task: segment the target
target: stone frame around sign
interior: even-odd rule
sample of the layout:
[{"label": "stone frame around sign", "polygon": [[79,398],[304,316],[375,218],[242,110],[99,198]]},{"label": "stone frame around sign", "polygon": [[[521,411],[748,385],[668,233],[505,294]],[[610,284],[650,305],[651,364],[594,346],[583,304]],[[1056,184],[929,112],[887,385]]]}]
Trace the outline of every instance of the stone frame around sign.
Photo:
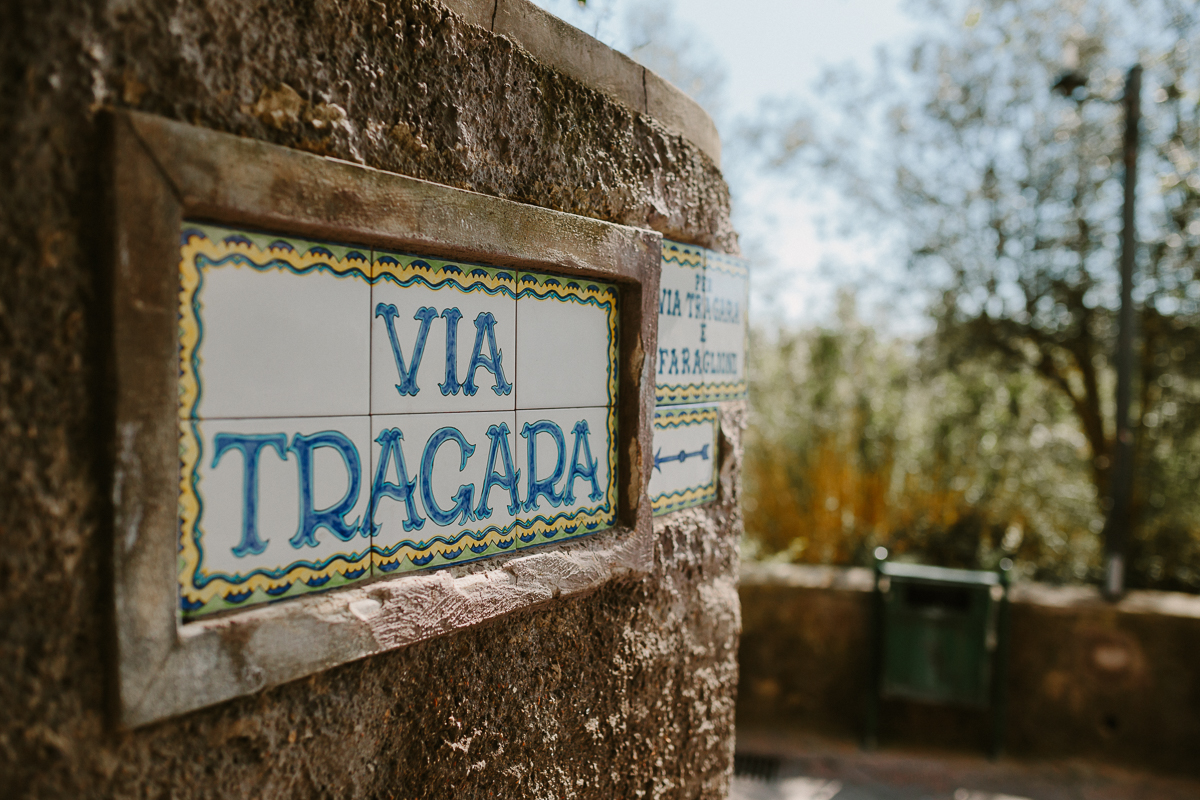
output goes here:
[{"label": "stone frame around sign", "polygon": [[[644,355],[655,352],[661,237],[657,233],[531,206],[137,113],[121,112],[107,118],[112,153],[111,326],[109,385],[113,388],[112,419],[113,582],[115,723],[123,728],[139,726],[274,686],[354,660],[480,624],[508,613],[595,589],[613,578],[646,576],[654,565],[649,480],[655,391],[653,362]],[[179,229],[185,217],[443,257],[602,279],[618,284],[621,293],[618,398],[617,526],[591,537],[428,573],[411,573],[183,624],[179,611],[177,573],[179,472],[177,340]]]}]

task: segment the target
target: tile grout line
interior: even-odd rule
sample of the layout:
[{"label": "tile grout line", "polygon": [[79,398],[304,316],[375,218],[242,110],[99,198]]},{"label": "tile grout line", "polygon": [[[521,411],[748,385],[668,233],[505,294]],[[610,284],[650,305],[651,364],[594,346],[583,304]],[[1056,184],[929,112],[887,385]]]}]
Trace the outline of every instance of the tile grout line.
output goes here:
[{"label": "tile grout line", "polygon": [[[368,247],[368,282],[368,364],[367,377],[368,405],[365,414],[346,413],[286,414],[263,417],[259,415],[193,418],[192,422],[205,422],[283,419],[330,420],[339,417],[346,420],[366,419],[368,424],[367,459],[367,484],[372,483],[375,454],[370,444],[370,434],[375,416],[391,416],[376,413],[373,403],[373,390],[374,382],[373,357],[375,339],[372,311],[375,300],[374,291],[380,253],[375,247]],[[511,419],[514,428],[512,436],[519,439],[519,432],[515,430],[518,417],[522,412],[588,410],[612,412],[612,404],[560,405],[523,409],[518,407],[518,388],[514,386],[514,408],[500,410],[501,415]],[[520,321],[517,311],[519,304],[514,290],[513,296],[514,324],[513,377],[516,383],[517,366],[521,361],[516,343]],[[427,414],[463,414],[496,413],[478,410],[465,409],[454,411],[398,412],[397,416],[421,416]],[[376,577],[374,556],[371,554],[368,564],[370,578]],[[527,272],[514,270],[518,278],[515,284],[520,285],[519,277]],[[367,548],[369,553],[374,546],[374,533]],[[613,447],[616,442],[609,442],[609,448]]]},{"label": "tile grout line", "polygon": [[[512,430],[514,454],[518,444],[519,434],[517,426],[520,387],[518,383],[519,375],[519,347],[520,335],[519,295],[523,270],[515,269],[514,271],[513,301],[514,318],[513,389]],[[514,540],[518,552],[521,548],[519,540]],[[519,469],[518,465],[514,465],[514,469]],[[498,8],[499,0],[495,0]],[[514,538],[516,533],[514,527]]]},{"label": "tile grout line", "polygon": [[519,406],[520,388],[518,384],[520,352],[519,354],[520,329],[519,298],[523,270],[513,270],[515,276],[514,280],[513,295],[514,326],[513,373],[513,429],[514,438],[517,434],[516,427],[516,416]]},{"label": "tile grout line", "polygon": [[[368,499],[364,513],[373,516],[370,494],[373,488],[374,474],[374,449],[371,445],[374,425],[373,389],[374,385],[373,365],[374,357],[374,331],[373,318],[374,293],[377,264],[376,249],[373,245],[370,249],[369,279],[368,324],[368,428],[367,447],[368,475],[371,485],[367,487]],[[375,576],[375,563],[373,519],[369,517],[364,521],[370,534],[368,547],[369,561],[368,578],[372,580]]]}]

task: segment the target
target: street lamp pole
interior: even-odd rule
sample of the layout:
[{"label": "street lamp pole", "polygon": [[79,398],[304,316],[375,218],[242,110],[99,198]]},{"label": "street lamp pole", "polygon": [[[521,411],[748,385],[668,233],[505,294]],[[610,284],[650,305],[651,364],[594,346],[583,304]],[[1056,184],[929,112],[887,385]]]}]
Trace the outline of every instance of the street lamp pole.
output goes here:
[{"label": "street lamp pole", "polygon": [[1132,293],[1136,248],[1135,209],[1142,67],[1135,64],[1127,74],[1124,92],[1125,129],[1123,146],[1124,192],[1120,262],[1121,291],[1116,362],[1117,369],[1116,420],[1110,488],[1110,506],[1105,528],[1105,595],[1114,601],[1124,592],[1125,552],[1132,521],[1131,514],[1134,446],[1133,432],[1129,421],[1135,356],[1133,344],[1135,321]]},{"label": "street lamp pole", "polygon": [[[1111,600],[1119,599],[1125,590],[1125,555],[1132,522],[1131,512],[1133,475],[1134,439],[1129,420],[1135,359],[1133,344],[1136,323],[1132,295],[1136,250],[1135,211],[1142,66],[1135,63],[1126,74],[1123,101],[1125,125],[1123,144],[1124,194],[1120,259],[1119,263],[1121,288],[1118,321],[1118,338],[1115,358],[1117,377],[1115,435],[1111,454],[1107,516],[1104,530],[1105,560],[1104,595]],[[1071,70],[1061,75],[1053,88],[1068,98],[1074,97],[1081,103],[1088,98],[1076,95],[1078,90],[1086,87],[1087,78],[1071,65]]]}]

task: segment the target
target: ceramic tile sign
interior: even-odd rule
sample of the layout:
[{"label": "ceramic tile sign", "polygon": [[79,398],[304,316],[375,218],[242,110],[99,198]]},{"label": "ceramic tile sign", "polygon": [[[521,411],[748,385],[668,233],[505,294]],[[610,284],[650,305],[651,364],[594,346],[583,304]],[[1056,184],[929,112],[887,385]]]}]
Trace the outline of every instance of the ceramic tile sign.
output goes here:
[{"label": "ceramic tile sign", "polygon": [[665,406],[656,408],[654,422],[654,463],[649,490],[654,516],[714,501],[717,495],[717,436],[719,428],[719,415],[718,406]]},{"label": "ceramic tile sign", "polygon": [[659,311],[656,396],[657,406],[741,399],[746,396],[745,363],[746,311],[748,300],[748,267],[744,260],[694,246],[663,240]]},{"label": "ceramic tile sign", "polygon": [[184,618],[281,599],[396,573],[439,568],[574,538],[612,527],[616,510],[617,288],[592,280],[496,268],[185,222],[182,234],[179,319],[180,530],[179,573]]}]

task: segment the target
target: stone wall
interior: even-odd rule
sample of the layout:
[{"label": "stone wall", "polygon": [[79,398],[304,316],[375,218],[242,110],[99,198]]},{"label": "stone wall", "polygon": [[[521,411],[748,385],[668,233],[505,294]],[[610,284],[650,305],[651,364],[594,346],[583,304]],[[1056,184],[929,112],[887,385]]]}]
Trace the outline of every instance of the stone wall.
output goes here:
[{"label": "stone wall", "polygon": [[670,128],[535,59],[516,42],[426,0],[201,1],[49,0],[0,4],[0,248],[0,735],[0,783],[8,797],[342,798],[493,797],[724,797],[730,767],[739,608],[735,586],[742,403],[724,404],[721,496],[716,504],[657,519],[656,577],[608,584],[596,592],[345,666],[266,692],[134,731],[112,725],[111,415],[107,173],[104,110],[129,108],[556,210],[657,230],[674,239],[736,253],[727,187],[709,155]]},{"label": "stone wall", "polygon": [[[1108,604],[1091,588],[1018,584],[1013,590],[1011,655],[1008,682],[1009,708],[1005,751],[1024,758],[1080,758],[1200,776],[1196,743],[1200,735],[1200,603],[1198,596],[1134,591],[1118,604]],[[737,724],[761,742],[765,731],[782,730],[848,739],[861,737],[865,694],[868,684],[869,630],[872,575],[869,570],[786,565],[748,566],[742,570],[741,594],[744,628],[740,651],[741,674],[737,711]],[[881,746],[929,746],[985,752],[990,738],[986,714],[887,700],[882,707]]]}]

